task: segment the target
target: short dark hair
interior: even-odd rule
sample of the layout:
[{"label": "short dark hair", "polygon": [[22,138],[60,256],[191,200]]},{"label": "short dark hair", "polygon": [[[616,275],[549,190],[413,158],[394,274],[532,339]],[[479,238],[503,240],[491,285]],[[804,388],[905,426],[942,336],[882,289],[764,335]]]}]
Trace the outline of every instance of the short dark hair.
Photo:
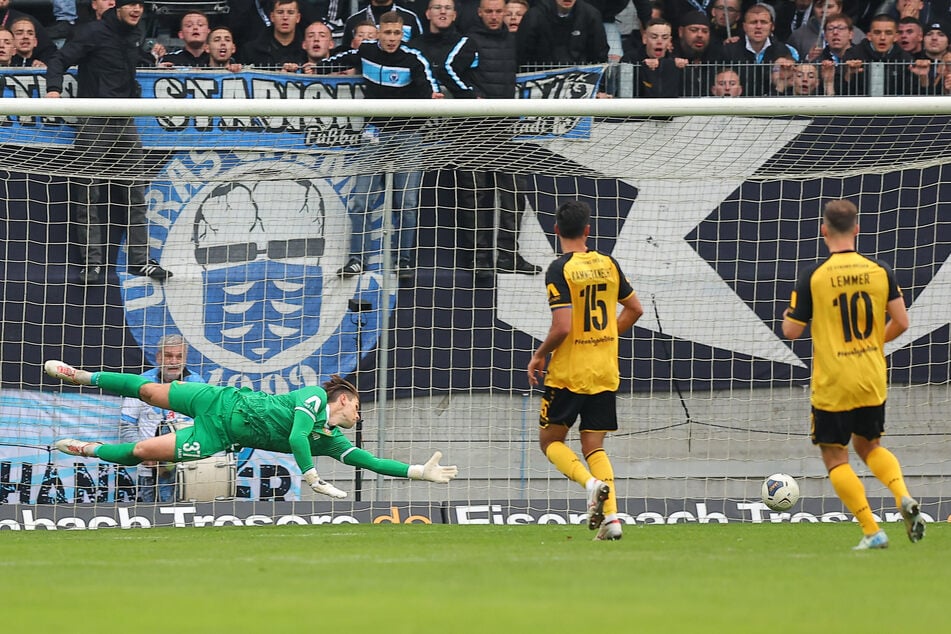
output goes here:
[{"label": "short dark hair", "polygon": [[341,393],[347,393],[351,396],[359,399],[359,395],[355,386],[338,375],[335,374],[330,376],[329,380],[322,385],[328,396],[328,402],[336,401]]},{"label": "short dark hair", "polygon": [[189,10],[181,16],[179,23],[180,31],[181,29],[185,18],[191,15],[197,15],[201,17],[205,18],[206,22],[210,22],[207,15],[203,12],[198,10]]},{"label": "short dark hair", "polygon": [[829,201],[825,204],[823,214],[823,222],[832,233],[844,234],[851,232],[854,228],[856,224],[858,211],[856,205],[849,200],[841,199]]},{"label": "short dark hair", "polygon": [[404,24],[404,19],[398,12],[394,11],[386,11],[380,18],[379,23],[381,27],[384,24],[391,23],[395,23]]},{"label": "short dark hair", "polygon": [[873,16],[869,22],[870,25],[875,22],[890,22],[896,29],[898,25],[898,20],[894,17],[888,14],[884,14],[880,13]]},{"label": "short dark hair", "polygon": [[569,239],[581,237],[584,233],[584,230],[589,224],[591,212],[590,208],[585,202],[574,200],[563,204],[556,210],[556,225],[561,236]]}]

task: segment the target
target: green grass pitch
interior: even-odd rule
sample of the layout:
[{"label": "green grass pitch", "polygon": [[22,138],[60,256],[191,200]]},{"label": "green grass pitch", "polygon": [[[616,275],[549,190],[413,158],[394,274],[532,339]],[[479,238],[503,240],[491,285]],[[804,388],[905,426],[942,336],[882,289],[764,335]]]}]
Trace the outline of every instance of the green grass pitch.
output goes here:
[{"label": "green grass pitch", "polygon": [[594,542],[584,526],[510,526],[362,525],[13,532],[0,531],[0,592],[4,632],[163,632],[455,633],[460,632],[826,632],[939,631],[947,617],[947,588],[951,586],[951,527],[932,523],[923,542],[911,545],[899,523],[885,526],[892,541],[889,550],[852,552],[861,535],[855,524],[763,524],[628,526],[620,542]]}]

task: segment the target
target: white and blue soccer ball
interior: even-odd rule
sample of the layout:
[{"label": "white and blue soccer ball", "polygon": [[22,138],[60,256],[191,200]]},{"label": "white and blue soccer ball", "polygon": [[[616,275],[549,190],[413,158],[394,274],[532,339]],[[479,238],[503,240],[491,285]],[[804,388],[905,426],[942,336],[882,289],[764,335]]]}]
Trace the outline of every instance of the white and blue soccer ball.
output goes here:
[{"label": "white and blue soccer ball", "polygon": [[799,500],[800,492],[798,484],[794,478],[788,474],[778,473],[769,476],[763,482],[761,490],[762,501],[766,506],[775,511],[786,511],[793,507]]}]

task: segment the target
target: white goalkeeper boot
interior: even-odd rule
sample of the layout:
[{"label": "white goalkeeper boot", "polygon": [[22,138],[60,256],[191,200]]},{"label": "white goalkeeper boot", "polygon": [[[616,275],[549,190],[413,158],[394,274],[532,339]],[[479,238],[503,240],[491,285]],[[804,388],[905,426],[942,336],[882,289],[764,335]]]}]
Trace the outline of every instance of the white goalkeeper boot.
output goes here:
[{"label": "white goalkeeper boot", "polygon": [[91,385],[91,381],[92,373],[87,371],[75,368],[61,361],[55,360],[49,360],[45,362],[44,367],[46,374],[53,378],[57,378],[66,382],[76,385]]},{"label": "white goalkeeper boot", "polygon": [[605,501],[609,498],[610,486],[601,481],[593,478],[588,483],[586,487],[588,494],[587,508],[588,518],[588,526],[590,530],[596,530],[600,527],[604,520],[603,508]]},{"label": "white goalkeeper boot", "polygon": [[54,445],[56,449],[65,454],[82,457],[96,457],[95,449],[105,443],[99,442],[89,442],[73,439],[62,439],[56,441]]},{"label": "white goalkeeper boot", "polygon": [[622,537],[622,524],[620,520],[616,518],[611,519],[605,519],[602,523],[594,540],[620,540]]}]

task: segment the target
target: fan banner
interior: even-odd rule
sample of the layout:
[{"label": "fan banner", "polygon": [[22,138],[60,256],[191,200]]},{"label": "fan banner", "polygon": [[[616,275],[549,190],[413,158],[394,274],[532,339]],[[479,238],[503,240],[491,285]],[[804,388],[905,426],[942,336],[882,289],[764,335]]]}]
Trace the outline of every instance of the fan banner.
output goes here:
[{"label": "fan banner", "polygon": [[[226,145],[236,150],[328,151],[354,149],[362,143],[364,123],[362,117],[233,117],[160,116],[136,118],[144,150],[158,150],[219,148]],[[173,99],[363,99],[362,79],[351,76],[323,76],[261,71],[243,71],[239,73],[193,70],[141,70],[136,73],[144,98]],[[567,99],[594,98],[605,70],[604,64],[524,73],[518,74],[517,97],[525,99]],[[72,143],[76,118],[0,115],[0,144],[31,145],[68,145]],[[558,138],[587,138],[592,125],[589,117],[522,117],[512,132],[520,140],[540,140]],[[41,98],[45,93],[45,76],[42,70],[24,68],[0,71],[0,97]],[[64,96],[73,96],[76,91],[75,71],[71,71],[64,85]],[[433,138],[444,136],[444,131],[435,122],[429,127]]]}]

